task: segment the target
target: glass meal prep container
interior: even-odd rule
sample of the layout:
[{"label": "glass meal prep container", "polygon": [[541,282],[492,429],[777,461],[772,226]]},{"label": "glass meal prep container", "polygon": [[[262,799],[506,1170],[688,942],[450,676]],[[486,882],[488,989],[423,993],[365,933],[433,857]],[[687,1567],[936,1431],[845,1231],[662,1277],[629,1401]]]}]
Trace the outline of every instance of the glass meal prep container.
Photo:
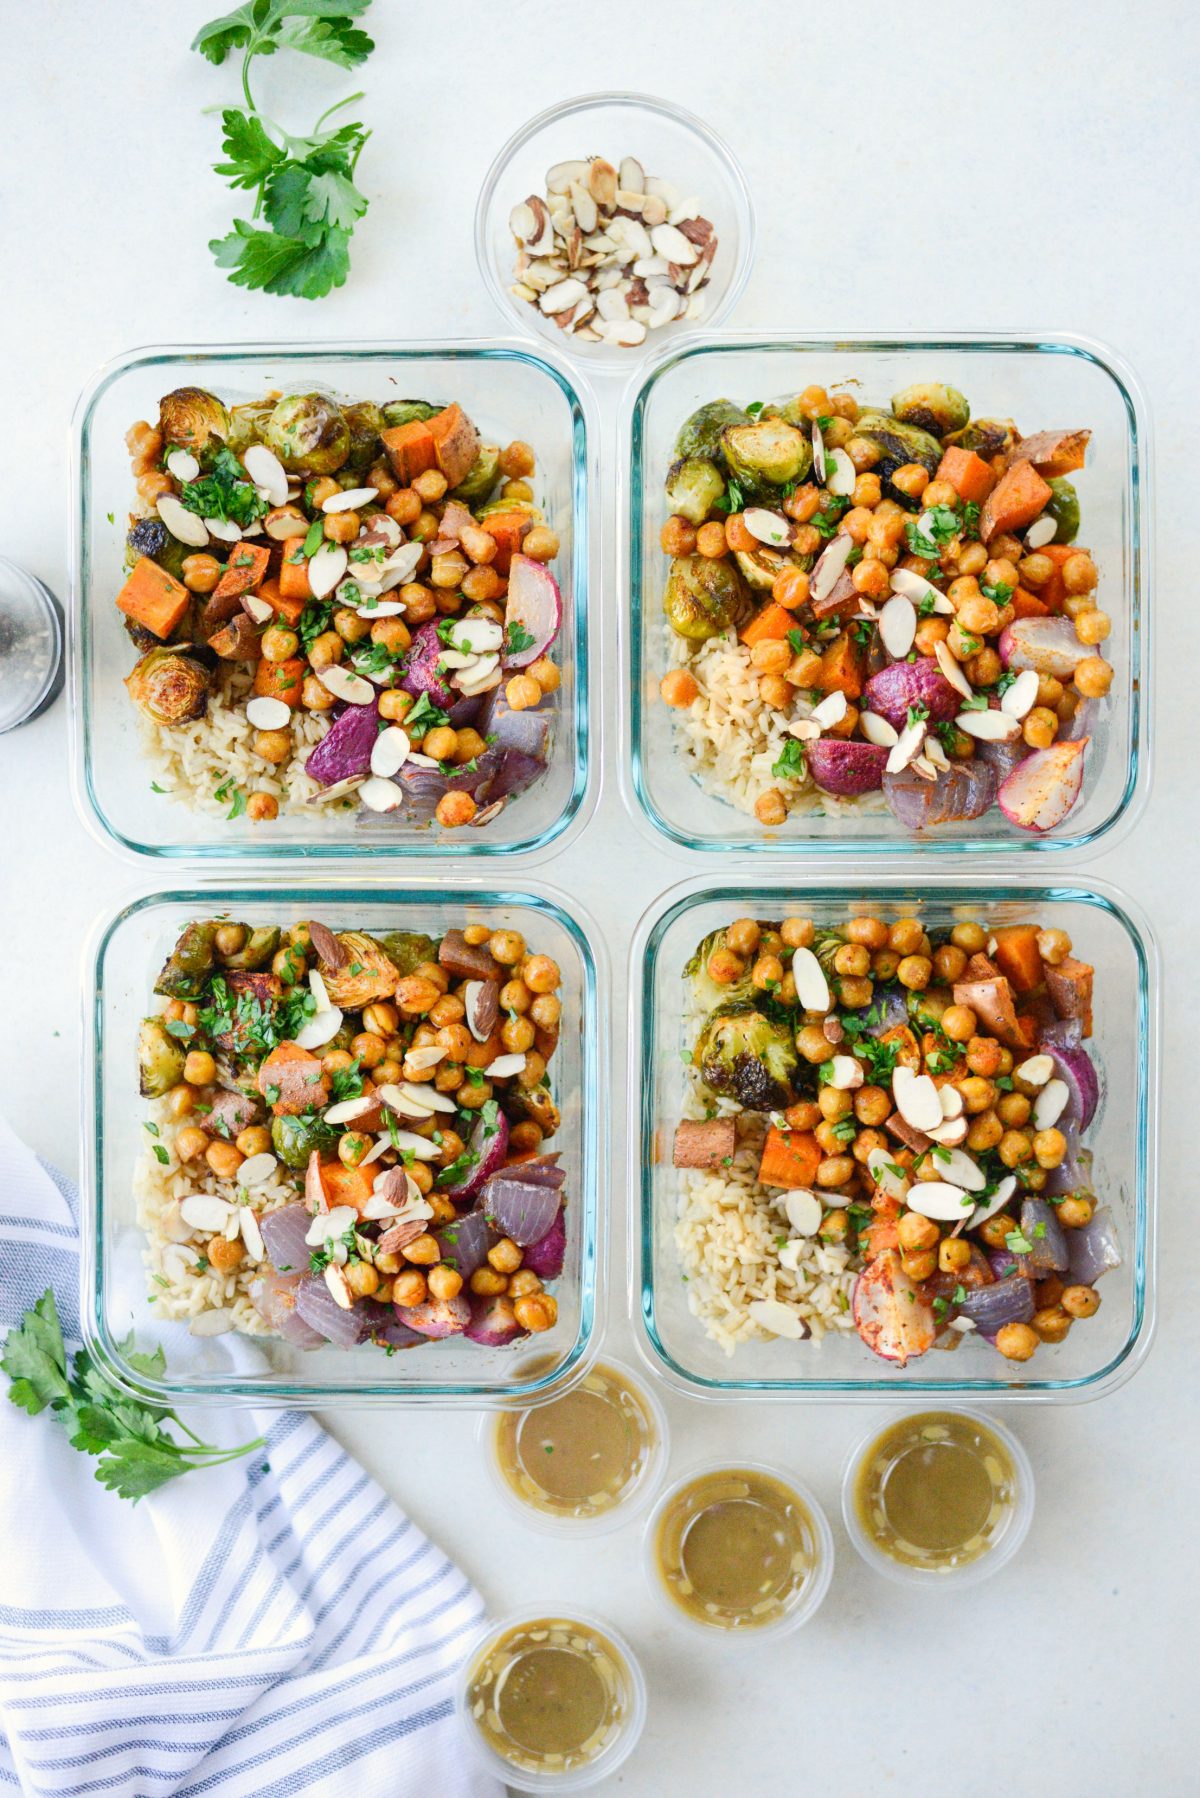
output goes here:
[{"label": "glass meal prep container", "polygon": [[[994,880],[969,883],[938,872],[916,878],[910,873],[873,877],[856,885],[769,878],[725,885],[697,879],[673,888],[644,915],[633,943],[630,979],[630,1301],[638,1347],[648,1364],[678,1392],[715,1400],[845,1400],[1014,1399],[1057,1403],[1097,1397],[1126,1381],[1148,1351],[1154,1328],[1158,1045],[1158,950],[1147,920],[1127,898],[1106,884],[1039,886]],[[991,926],[1032,921],[1069,932],[1077,954],[1095,965],[1095,1024],[1085,1044],[1100,1074],[1101,1101],[1083,1141],[1093,1152],[1097,1199],[1113,1211],[1123,1264],[1103,1275],[1100,1310],[1058,1344],[1043,1343],[1027,1363],[1008,1362],[987,1343],[969,1334],[953,1354],[934,1349],[903,1367],[875,1356],[855,1332],[829,1332],[820,1343],[767,1338],[743,1343],[729,1356],[692,1313],[674,1239],[677,1188],[671,1147],[686,1085],[684,1057],[690,1048],[683,967],[705,936],[741,916],[777,920],[791,911],[829,926],[866,911],[887,921],[915,915],[928,927],[972,918]]]},{"label": "glass meal prep container", "polygon": [[[131,351],[104,366],[80,398],[74,419],[72,585],[69,627],[73,788],[83,821],[105,841],[137,856],[268,861],[304,855],[336,859],[437,857],[475,858],[544,851],[582,824],[594,796],[599,754],[589,627],[589,595],[598,590],[599,536],[594,520],[597,429],[587,388],[554,354],[506,340],[421,345],[168,347]],[[114,602],[124,580],[126,518],[138,499],[124,438],[135,419],[157,419],[160,396],[184,385],[205,387],[232,404],[260,399],[266,392],[327,391],[343,399],[427,397],[460,402],[488,441],[529,440],[536,453],[535,495],[562,544],[553,566],[563,599],[563,624],[552,652],[561,674],[548,772],[485,827],[453,830],[398,823],[393,814],[358,816],[315,805],[264,823],[210,816],[153,791],[154,770],[142,751],[136,712],[122,684],[137,657]]]},{"label": "glass meal prep container", "polygon": [[[624,524],[626,533],[624,628],[622,770],[626,801],[635,817],[686,851],[774,856],[808,852],[874,855],[910,848],[925,853],[1076,851],[1133,822],[1148,789],[1150,773],[1150,435],[1146,403],[1132,370],[1112,350],[1077,337],[879,339],[868,336],[782,339],[733,335],[671,348],[629,386],[626,408]],[[661,701],[658,684],[668,669],[671,632],[662,608],[669,561],[658,540],[669,511],[663,489],[679,428],[699,405],[723,397],[742,405],[795,394],[809,384],[847,388],[861,404],[887,407],[893,392],[923,381],[944,381],[966,394],[974,417],[1013,418],[1027,435],[1048,428],[1091,428],[1086,468],[1074,477],[1083,513],[1079,541],[1091,550],[1100,572],[1099,603],[1112,617],[1113,631],[1101,648],[1116,673],[1091,735],[1081,794],[1061,824],[1042,835],[1011,824],[995,804],[977,820],[912,831],[889,813],[846,806],[830,815],[796,809],[774,830],[699,785],[679,751],[676,713]]]},{"label": "glass meal prep container", "polygon": [[[596,1353],[605,1252],[608,1115],[608,970],[602,939],[587,914],[546,888],[498,889],[464,878],[450,891],[443,885],[391,887],[214,883],[136,897],[99,921],[84,954],[85,1036],[81,1158],[81,1317],[85,1342],[115,1375],[178,1402],[226,1401],[311,1407],[419,1402],[472,1407],[559,1393],[584,1374]],[[251,926],[319,918],[340,930],[425,930],[434,934],[470,923],[518,929],[560,965],[562,1024],[550,1076],[563,1123],[553,1142],[567,1171],[567,1242],[563,1273],[550,1287],[559,1303],[555,1327],[503,1350],[456,1338],[389,1354],[377,1348],[299,1350],[278,1338],[236,1335],[192,1336],[185,1323],[165,1323],[155,1315],[153,1283],[143,1262],[144,1235],[138,1224],[133,1179],[150,1102],[139,1097],[136,1052],[138,1022],[153,1009],[153,982],[185,923],[224,914]],[[132,1329],[138,1349],[163,1341],[168,1368],[160,1386],[131,1371],[120,1346]]]}]

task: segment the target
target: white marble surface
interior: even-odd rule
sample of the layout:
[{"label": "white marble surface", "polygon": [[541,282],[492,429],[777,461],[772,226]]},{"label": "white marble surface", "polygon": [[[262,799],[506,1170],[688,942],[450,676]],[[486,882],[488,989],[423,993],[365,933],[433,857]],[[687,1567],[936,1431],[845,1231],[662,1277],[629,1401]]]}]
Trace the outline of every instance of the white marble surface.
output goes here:
[{"label": "white marble surface", "polygon": [[[204,246],[232,217],[232,200],[211,172],[218,128],[200,109],[235,93],[236,79],[186,51],[205,4],[2,2],[4,129],[0,486],[5,550],[64,592],[69,412],[94,366],[122,348],[161,341],[421,336],[497,329],[475,272],[469,227],[478,183],[497,145],[530,113],[573,91],[629,86],[684,100],[726,133],[742,157],[760,211],[761,252],[736,325],[817,329],[1061,328],[1102,337],[1127,352],[1146,381],[1157,422],[1157,783],[1134,838],[1093,865],[1147,906],[1165,950],[1167,1009],[1159,1343],[1135,1382],[1102,1404],[1014,1414],[1040,1479],[1039,1508],[1025,1552],[1000,1578],[955,1602],[916,1597],[868,1575],[835,1522],[839,1563],[826,1606],[805,1633],[770,1651],[710,1652],[661,1620],[644,1591],[635,1532],[577,1545],[549,1543],[497,1513],[477,1460],[471,1417],[337,1416],[331,1427],[481,1582],[493,1603],[576,1601],[612,1615],[644,1652],[653,1697],[645,1741],[609,1789],[651,1798],[739,1789],[773,1795],[803,1785],[849,1796],[937,1781],[971,1798],[1044,1785],[1062,1794],[1195,1791],[1194,1681],[1197,1304],[1183,1214],[1195,1204],[1194,1106],[1183,1062],[1193,1037],[1195,893],[1200,876],[1195,791],[1197,291],[1197,12],[1181,0],[953,9],[862,0],[854,9],[612,0],[589,15],[545,3],[432,11],[376,0],[377,55],[358,79],[274,61],[259,72],[264,104],[304,119],[356,84],[375,134],[360,165],[372,211],[356,236],[350,286],[316,306],[239,293],[212,269]],[[83,831],[68,800],[63,705],[0,744],[3,1108],[37,1149],[70,1169],[77,1163],[78,944],[87,924],[139,881]],[[841,1459],[869,1416],[847,1408],[738,1410],[670,1401],[678,1462],[719,1453],[774,1455],[795,1463],[833,1509]],[[609,931],[623,1016],[623,946],[644,904],[688,868],[635,836],[618,799],[611,736],[601,806],[590,835],[544,874],[581,895]],[[625,1350],[623,1225],[616,1215],[609,1342]]]}]

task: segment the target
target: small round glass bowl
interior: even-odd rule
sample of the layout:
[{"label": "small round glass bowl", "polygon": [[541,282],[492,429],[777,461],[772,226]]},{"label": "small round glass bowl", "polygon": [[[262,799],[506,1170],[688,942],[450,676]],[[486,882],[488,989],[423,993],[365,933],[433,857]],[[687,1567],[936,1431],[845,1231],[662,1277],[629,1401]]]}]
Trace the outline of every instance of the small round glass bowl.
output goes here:
[{"label": "small round glass bowl", "polygon": [[46,585],[7,558],[0,556],[0,735],[30,721],[47,709],[63,686],[63,630],[61,609]]},{"label": "small round glass bowl", "polygon": [[[809,1487],[784,1468],[747,1459],[731,1459],[696,1465],[679,1478],[660,1496],[644,1527],[642,1550],[643,1567],[652,1594],[663,1612],[695,1634],[711,1642],[755,1645],[793,1633],[811,1619],[823,1602],[832,1580],[835,1556],[832,1532],[825,1513]],[[677,1497],[694,1482],[715,1474],[735,1475],[743,1472],[763,1475],[789,1490],[808,1515],[813,1568],[780,1615],[767,1623],[740,1628],[705,1622],[689,1613],[670,1595],[660,1570],[658,1543],[661,1520]]]},{"label": "small round glass bowl", "polygon": [[[522,332],[539,336],[593,372],[610,372],[624,377],[651,351],[665,346],[675,334],[700,327],[707,333],[727,316],[745,288],[755,250],[754,209],[742,170],[726,144],[698,117],[667,101],[639,94],[612,93],[580,96],[542,112],[520,129],[500,150],[485,179],[476,209],[475,241],[478,266],[492,297]],[[638,159],[647,174],[671,182],[683,196],[696,196],[717,231],[718,247],[708,282],[702,289],[705,305],[700,320],[681,319],[651,332],[637,347],[586,341],[559,327],[536,306],[513,295],[517,247],[508,223],[513,208],[531,194],[546,197],[546,172],[558,162],[598,155],[618,164],[626,155]]]},{"label": "small round glass bowl", "polygon": [[[664,1408],[645,1380],[627,1365],[603,1353],[578,1383],[572,1383],[567,1392],[546,1401],[547,1406],[578,1394],[610,1371],[630,1392],[643,1415],[648,1441],[639,1466],[609,1502],[580,1516],[544,1508],[533,1494],[524,1500],[500,1466],[499,1435],[506,1422],[515,1418],[517,1433],[545,1406],[533,1405],[519,1409],[507,1405],[480,1415],[476,1435],[491,1481],[505,1508],[531,1528],[565,1538],[605,1534],[623,1525],[642,1511],[661,1485],[668,1463],[670,1447],[669,1426]],[[526,1466],[522,1457],[522,1466],[531,1485],[537,1490],[537,1465]]]},{"label": "small round glass bowl", "polygon": [[855,1497],[858,1478],[864,1462],[896,1422],[874,1428],[850,1453],[844,1471],[842,1486],[842,1512],[845,1528],[861,1558],[877,1572],[899,1584],[925,1589],[961,1590],[991,1577],[1013,1558],[1027,1536],[1035,1506],[1035,1478],[1028,1455],[1014,1434],[991,1412],[986,1414],[961,1407],[938,1406],[929,1416],[951,1414],[967,1418],[999,1438],[1011,1456],[1016,1474],[1017,1492],[1004,1528],[993,1544],[979,1558],[957,1567],[925,1568],[900,1562],[883,1552],[864,1529],[858,1515]]},{"label": "small round glass bowl", "polygon": [[[525,1606],[485,1625],[470,1643],[456,1679],[455,1709],[461,1730],[475,1758],[511,1790],[528,1793],[554,1793],[584,1790],[609,1778],[626,1761],[640,1738],[647,1715],[647,1687],[641,1665],[626,1639],[604,1620],[584,1611]],[[567,1624],[599,1639],[619,1671],[625,1714],[612,1738],[590,1762],[567,1769],[527,1770],[503,1755],[484,1737],[469,1704],[469,1691],[476,1671],[503,1638],[520,1627],[542,1623]]]}]

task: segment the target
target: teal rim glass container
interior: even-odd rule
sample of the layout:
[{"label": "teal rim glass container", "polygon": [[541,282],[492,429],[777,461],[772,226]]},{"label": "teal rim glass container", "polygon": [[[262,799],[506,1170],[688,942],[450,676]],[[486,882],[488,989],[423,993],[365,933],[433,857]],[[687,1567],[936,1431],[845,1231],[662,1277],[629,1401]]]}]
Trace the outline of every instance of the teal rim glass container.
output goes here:
[{"label": "teal rim glass container", "polygon": [[[1145,1358],[1154,1332],[1160,957],[1148,922],[1132,901],[1105,882],[1044,885],[908,871],[838,883],[831,875],[798,880],[772,874],[760,880],[723,883],[698,878],[670,889],[642,918],[631,950],[629,1068],[630,1307],[638,1349],[654,1371],[679,1393],[712,1400],[839,1401],[1017,1400],[1058,1403],[1095,1398],[1124,1383]],[[729,1356],[693,1315],[674,1238],[677,1193],[670,1149],[685,1086],[684,1057],[691,1047],[683,966],[707,933],[746,915],[764,920],[796,914],[832,925],[866,911],[886,919],[917,916],[928,926],[973,919],[992,925],[1033,921],[1069,932],[1077,955],[1095,965],[1095,1027],[1086,1044],[1101,1076],[1101,1105],[1086,1134],[1099,1202],[1112,1207],[1123,1260],[1098,1283],[1102,1306],[1058,1345],[1043,1343],[1028,1363],[1008,1362],[982,1340],[969,1334],[954,1353],[932,1350],[904,1368],[876,1357],[852,1330],[828,1333],[821,1342],[768,1339],[743,1343]]]},{"label": "teal rim glass container", "polygon": [[[327,1407],[418,1402],[471,1408],[557,1395],[584,1376],[599,1347],[606,1257],[610,1112],[607,955],[597,928],[584,910],[547,887],[498,888],[464,877],[451,892],[436,883],[364,886],[317,883],[294,887],[262,881],[229,886],[213,882],[133,898],[98,921],[83,955],[84,1035],[81,1157],[81,1321],[86,1346],[116,1378],[172,1403],[237,1402],[262,1406]],[[237,1335],[193,1336],[185,1325],[155,1316],[153,1270],[145,1267],[134,1185],[148,1103],[139,1097],[135,1052],[138,1021],[151,1010],[153,982],[183,926],[193,918],[226,915],[253,925],[319,918],[336,928],[445,930],[472,922],[520,930],[562,968],[563,1027],[550,1073],[563,1124],[554,1142],[568,1171],[567,1251],[563,1274],[551,1287],[559,1304],[555,1328],[503,1350],[452,1338],[389,1355],[375,1348],[298,1350],[278,1339]],[[163,1343],[167,1370],[158,1383],[131,1369],[122,1344],[133,1330],[139,1350]]]},{"label": "teal rim glass container", "polygon": [[[131,351],[104,365],[81,395],[74,418],[71,576],[68,630],[73,792],[83,822],[107,845],[135,857],[275,863],[302,856],[333,860],[445,858],[460,862],[518,855],[533,860],[562,845],[581,828],[595,800],[599,765],[599,631],[589,605],[600,589],[600,537],[595,513],[599,433],[590,390],[563,358],[515,339],[398,344],[150,347]],[[137,715],[122,683],[138,658],[114,602],[123,581],[127,516],[138,499],[123,436],[135,419],[157,420],[160,396],[184,384],[206,387],[237,404],[271,392],[328,391],[343,399],[425,397],[462,403],[488,441],[527,440],[537,453],[536,496],[562,543],[554,567],[564,601],[564,621],[554,652],[562,673],[548,774],[483,827],[454,829],[398,823],[395,814],[335,813],[316,806],[263,823],[202,812],[154,789],[155,771],[141,750]]]},{"label": "teal rim glass container", "polygon": [[[984,851],[1038,854],[1083,850],[1132,826],[1148,794],[1151,769],[1151,439],[1147,404],[1136,376],[1120,356],[1100,343],[1060,334],[976,338],[954,333],[907,339],[870,335],[811,337],[733,334],[677,340],[629,383],[625,406],[623,523],[622,784],[630,812],[650,833],[690,852],[744,856],[958,854]],[[966,394],[975,416],[1014,417],[1026,434],[1053,427],[1092,429],[1087,468],[1074,477],[1082,512],[1079,542],[1093,551],[1100,573],[1098,604],[1112,616],[1113,631],[1100,650],[1115,667],[1114,683],[1095,720],[1080,798],[1061,824],[1044,834],[1022,831],[995,806],[977,820],[913,833],[885,810],[794,811],[782,826],[767,831],[752,815],[702,787],[686,765],[677,738],[677,716],[659,699],[659,682],[669,667],[670,630],[661,608],[668,564],[658,542],[667,511],[663,488],[678,428],[698,405],[716,398],[769,401],[813,385],[848,388],[861,403],[888,405],[891,394],[912,382],[943,380]]]}]

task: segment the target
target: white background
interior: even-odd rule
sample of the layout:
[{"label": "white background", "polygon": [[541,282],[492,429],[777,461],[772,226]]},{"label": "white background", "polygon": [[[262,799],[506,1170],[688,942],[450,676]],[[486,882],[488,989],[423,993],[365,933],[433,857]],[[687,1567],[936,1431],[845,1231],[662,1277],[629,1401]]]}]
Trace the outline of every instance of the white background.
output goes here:
[{"label": "white background", "polygon": [[[574,92],[633,87],[689,104],[727,137],[741,158],[758,207],[761,247],[736,326],[818,330],[1067,329],[1104,338],[1129,355],[1147,385],[1157,425],[1157,774],[1152,804],[1132,839],[1090,866],[1134,893],[1152,916],[1166,959],[1160,1340],[1134,1383],[1095,1406],[1009,1410],[1038,1470],[1039,1507],[1024,1554],[994,1582],[950,1601],[890,1587],[861,1568],[835,1520],[839,1563],[825,1608],[804,1633],[773,1649],[711,1652],[658,1617],[643,1586],[635,1531],[576,1545],[543,1539],[496,1511],[465,1416],[334,1416],[329,1425],[502,1606],[524,1601],[592,1606],[616,1621],[645,1655],[652,1703],[644,1743],[608,1789],[638,1795],[790,1792],[796,1784],[839,1796],[936,1784],[965,1796],[1044,1787],[1062,1794],[1196,1791],[1195,1538],[1197,1323],[1195,1056],[1196,727],[1197,243],[1197,10],[1165,0],[951,8],[861,0],[850,8],[671,0],[429,7],[377,0],[369,23],[380,48],[358,77],[280,57],[257,66],[261,103],[298,129],[357,84],[374,134],[359,169],[372,209],[355,236],[349,286],[315,305],[240,293],[211,267],[205,243],[226,230],[236,204],[211,172],[220,128],[201,108],[236,96],[236,69],[214,70],[186,48],[209,8],[196,0],[3,0],[1,547],[65,595],[69,418],[78,391],[99,362],[128,347],[160,342],[482,336],[499,328],[475,271],[470,230],[477,188],[496,148],[530,114]],[[0,744],[0,1105],[37,1150],[74,1171],[78,1123],[78,945],[89,923],[139,881],[82,830],[68,797],[64,704]],[[611,714],[601,809],[587,836],[542,874],[584,899],[609,934],[620,1045],[626,948],[636,916],[667,885],[695,869],[646,847],[622,812]],[[793,1463],[833,1511],[842,1456],[875,1413],[836,1407],[736,1409],[670,1401],[677,1466],[702,1455],[759,1453]],[[624,1351],[623,1102],[617,1101],[611,1346]],[[593,596],[612,645],[615,595]]]}]

